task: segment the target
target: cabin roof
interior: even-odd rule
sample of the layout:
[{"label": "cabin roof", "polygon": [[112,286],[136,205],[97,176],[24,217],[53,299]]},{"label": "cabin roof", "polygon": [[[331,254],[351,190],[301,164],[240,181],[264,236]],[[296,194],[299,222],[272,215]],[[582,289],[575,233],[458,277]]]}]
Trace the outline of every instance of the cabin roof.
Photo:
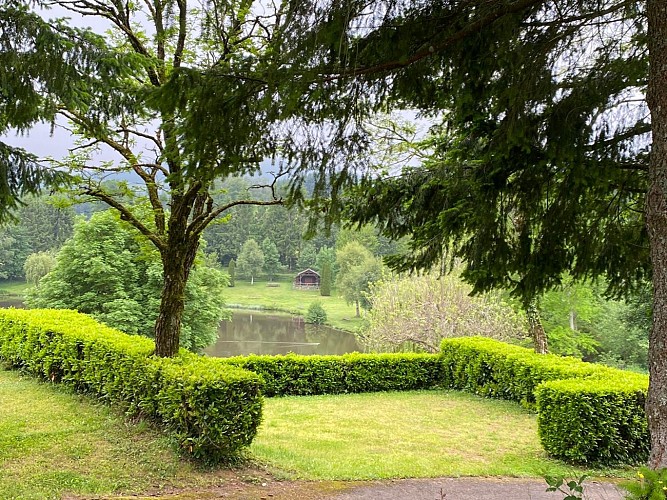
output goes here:
[{"label": "cabin roof", "polygon": [[309,268],[307,268],[296,275],[297,278],[304,275],[315,275],[318,277],[320,277],[319,273]]}]

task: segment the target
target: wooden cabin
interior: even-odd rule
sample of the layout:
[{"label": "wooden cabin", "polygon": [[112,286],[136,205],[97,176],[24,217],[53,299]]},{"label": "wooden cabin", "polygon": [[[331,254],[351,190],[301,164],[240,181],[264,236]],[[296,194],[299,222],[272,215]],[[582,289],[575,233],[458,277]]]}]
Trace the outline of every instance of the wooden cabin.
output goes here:
[{"label": "wooden cabin", "polygon": [[307,269],[297,274],[293,282],[294,288],[299,289],[319,289],[320,285],[321,278],[319,274],[315,271],[311,269]]}]

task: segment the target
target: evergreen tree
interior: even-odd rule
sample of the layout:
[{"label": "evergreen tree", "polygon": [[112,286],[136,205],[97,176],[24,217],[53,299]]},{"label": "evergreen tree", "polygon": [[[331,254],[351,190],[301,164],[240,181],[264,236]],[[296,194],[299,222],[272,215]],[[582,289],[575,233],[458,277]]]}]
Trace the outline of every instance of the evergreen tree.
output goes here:
[{"label": "evergreen tree", "polygon": [[331,264],[327,261],[325,261],[322,267],[321,271],[320,292],[321,296],[331,296],[332,280]]},{"label": "evergreen tree", "polygon": [[312,269],[316,269],[317,253],[315,246],[311,242],[307,242],[302,245],[297,262],[297,266],[299,270]]},{"label": "evergreen tree", "polygon": [[229,284],[230,288],[235,286],[236,264],[235,260],[231,259],[229,262],[228,266]]}]

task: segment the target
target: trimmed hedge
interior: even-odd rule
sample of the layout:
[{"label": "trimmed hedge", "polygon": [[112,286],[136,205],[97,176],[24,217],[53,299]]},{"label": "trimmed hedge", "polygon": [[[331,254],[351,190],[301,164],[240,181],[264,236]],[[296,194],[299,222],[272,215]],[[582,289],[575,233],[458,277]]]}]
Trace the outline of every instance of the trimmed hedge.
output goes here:
[{"label": "trimmed hedge", "polygon": [[560,380],[546,382],[537,387],[538,431],[542,445],[553,456],[571,462],[613,464],[626,464],[645,463],[648,457],[650,445],[647,419],[644,410],[648,381],[647,376],[617,370],[617,374],[609,374],[604,378]]},{"label": "trimmed hedge", "polygon": [[442,384],[442,361],[440,356],[435,354],[365,354],[353,353],[340,356],[304,356],[291,354],[274,356],[259,356],[255,355],[221,359],[222,362],[243,368],[261,375],[265,383],[264,392],[267,396],[330,394],[386,391],[411,390],[433,388]]},{"label": "trimmed hedge", "polygon": [[256,374],[184,351],[176,359],[153,358],[154,342],[147,338],[127,335],[100,324],[88,316],[73,311],[29,310],[0,310],[0,359],[11,365],[55,382],[62,382],[111,402],[122,404],[129,413],[151,419],[177,439],[182,450],[196,458],[213,462],[234,459],[241,450],[249,445],[256,434],[262,411],[261,380]]},{"label": "trimmed hedge", "polygon": [[577,378],[584,378],[602,375],[610,370],[606,367],[583,362],[575,358],[552,355],[539,355],[529,349],[504,343],[493,339],[481,337],[468,337],[442,340],[441,351],[445,368],[444,375],[445,383],[450,387],[475,393],[487,397],[500,398],[515,401],[530,408],[535,408],[535,390],[540,383],[550,380]]},{"label": "trimmed hedge", "polygon": [[441,344],[444,368],[443,373],[444,384],[449,387],[468,391],[485,396],[513,400],[538,411],[538,430],[542,445],[551,456],[572,462],[608,464],[631,464],[647,460],[649,444],[648,429],[644,406],[648,385],[648,376],[584,362],[574,358],[536,354],[532,350],[481,337],[445,339]]}]

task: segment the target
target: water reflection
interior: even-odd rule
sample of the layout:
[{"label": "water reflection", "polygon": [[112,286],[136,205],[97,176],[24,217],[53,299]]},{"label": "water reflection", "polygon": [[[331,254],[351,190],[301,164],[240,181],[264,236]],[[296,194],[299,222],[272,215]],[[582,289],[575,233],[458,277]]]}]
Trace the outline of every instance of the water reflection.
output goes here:
[{"label": "water reflection", "polygon": [[12,308],[22,309],[26,307],[23,301],[23,298],[19,297],[14,297],[8,296],[10,297],[3,297],[0,301],[0,308],[9,308],[14,307]]},{"label": "water reflection", "polygon": [[302,318],[289,316],[242,311],[235,311],[231,322],[222,322],[219,329],[219,337],[218,342],[203,351],[210,356],[223,357],[252,354],[276,355],[292,352],[298,354],[341,354],[362,350],[354,335],[323,326],[306,325]]}]

